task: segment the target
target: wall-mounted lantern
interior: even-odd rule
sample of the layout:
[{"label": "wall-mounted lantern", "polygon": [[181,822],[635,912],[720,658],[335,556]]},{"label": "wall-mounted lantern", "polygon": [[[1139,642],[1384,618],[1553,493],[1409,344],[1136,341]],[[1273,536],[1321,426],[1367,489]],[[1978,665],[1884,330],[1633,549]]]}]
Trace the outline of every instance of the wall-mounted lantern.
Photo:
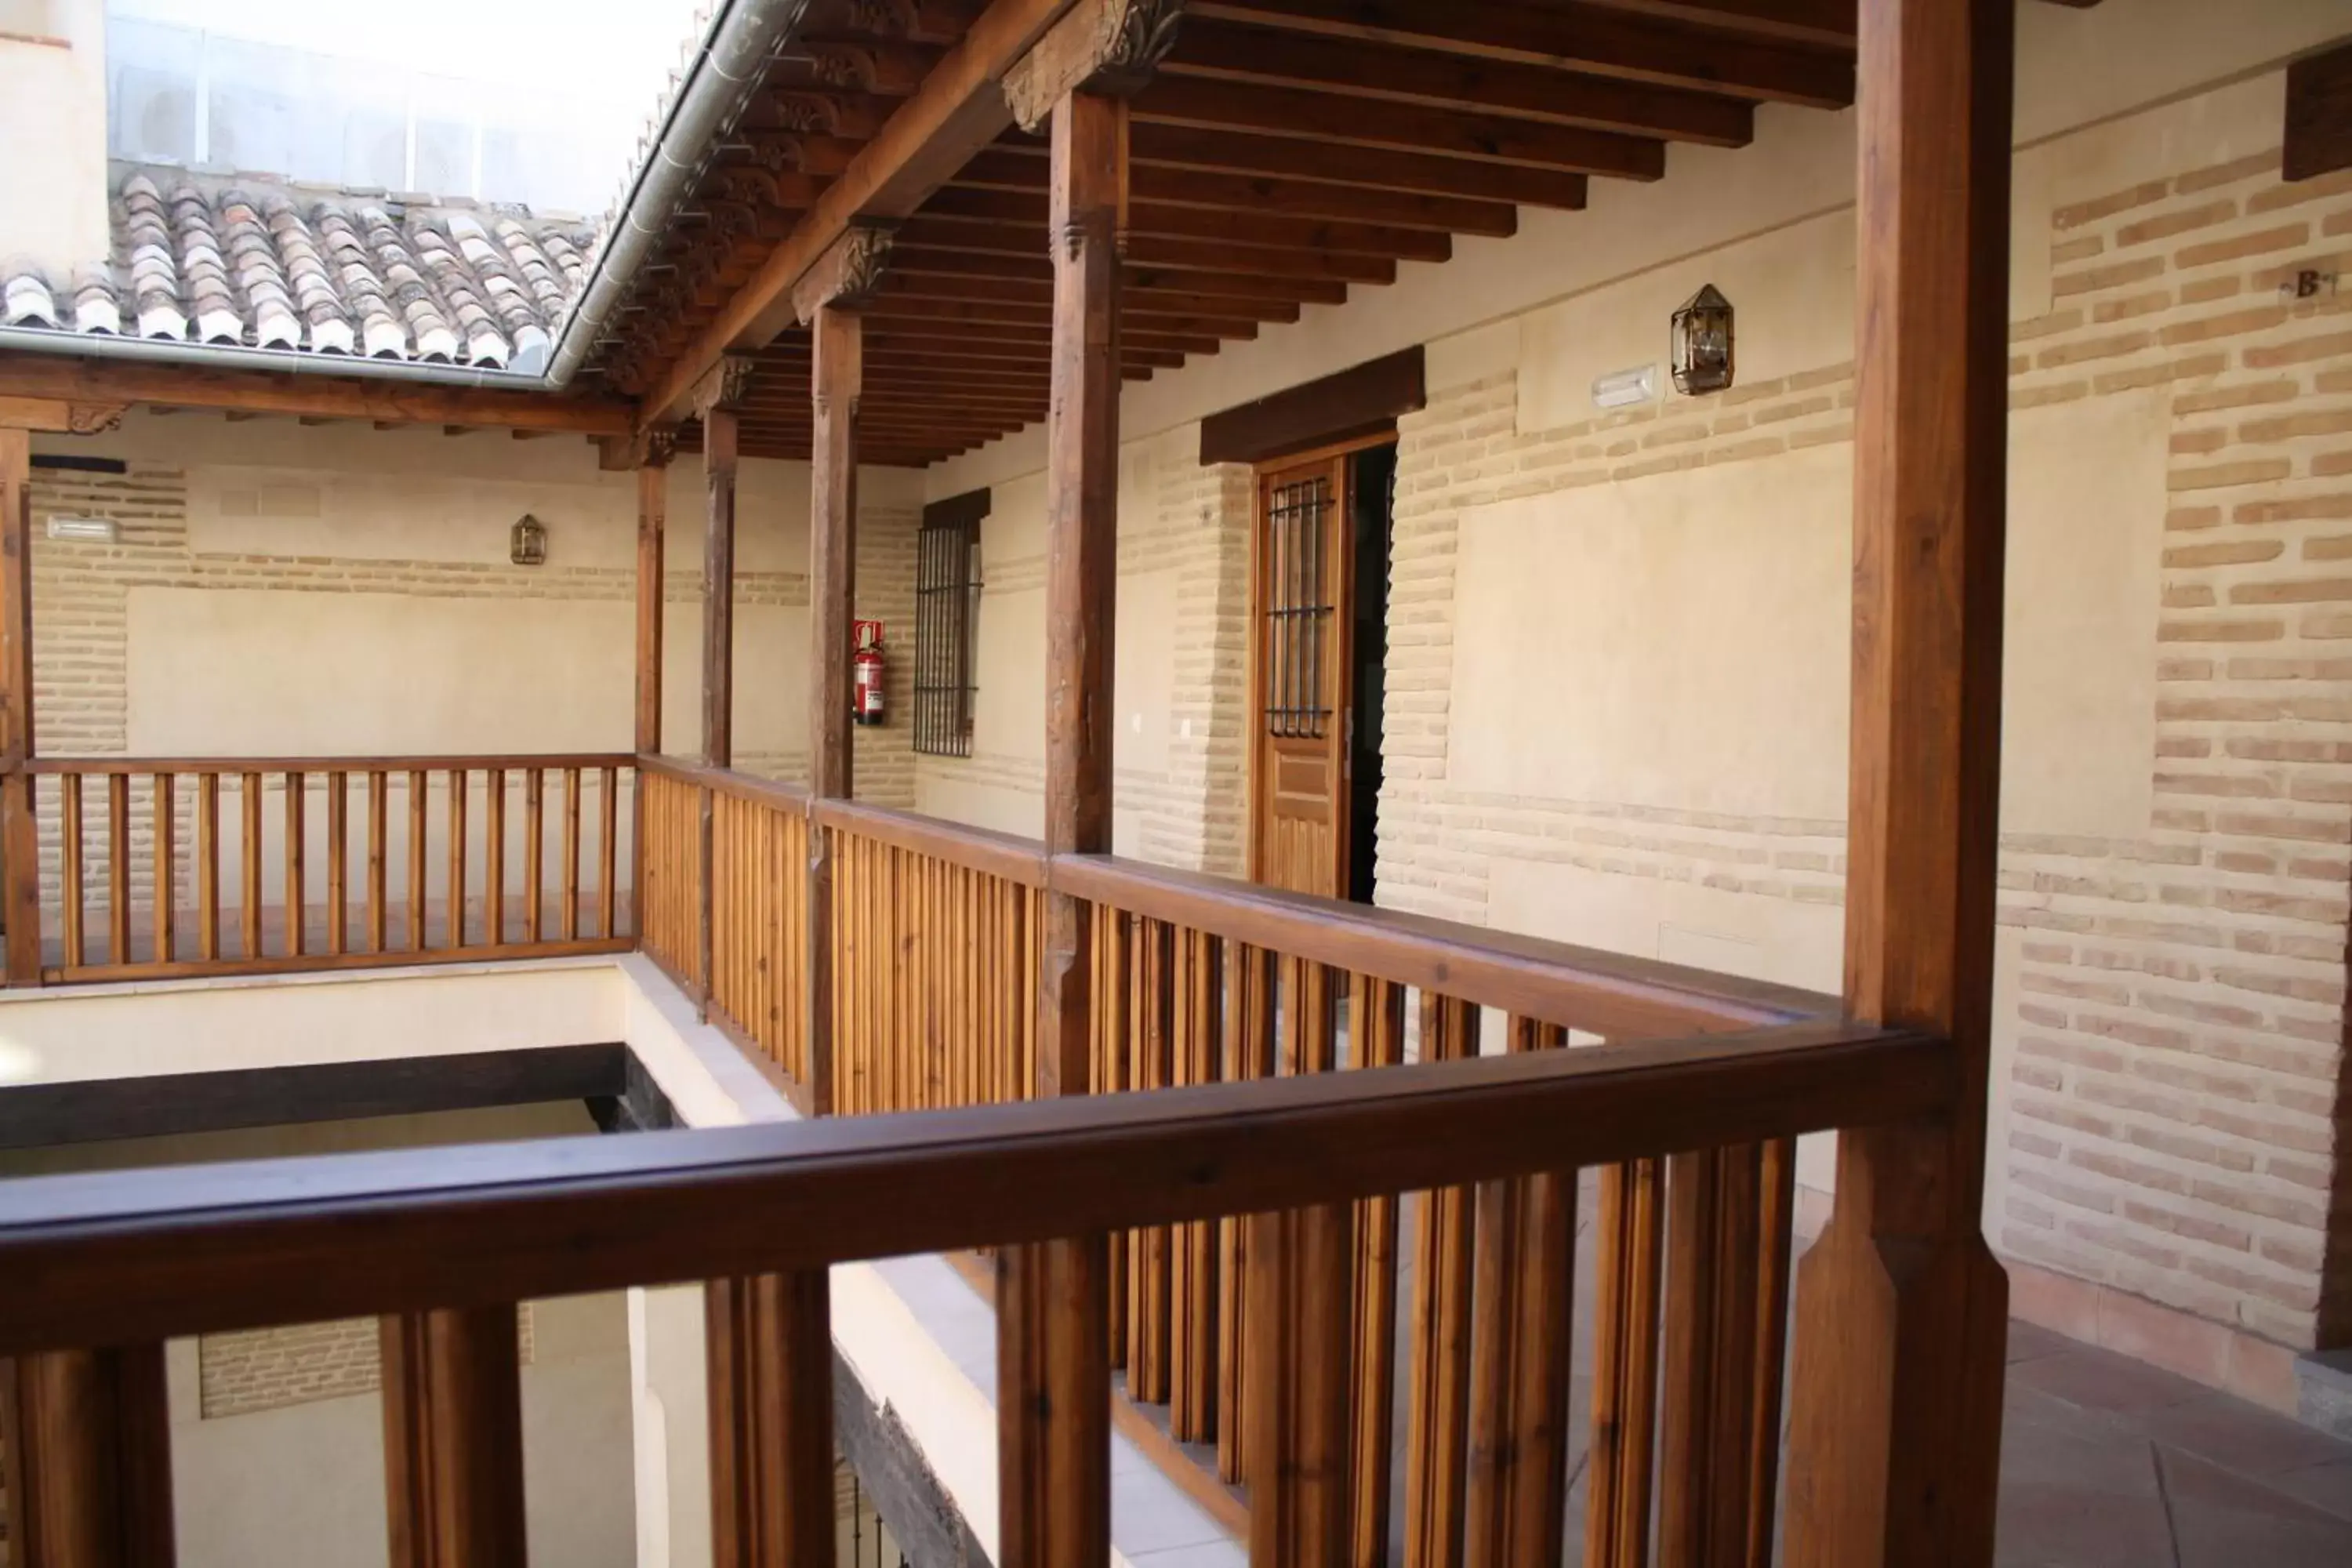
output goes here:
[{"label": "wall-mounted lantern", "polygon": [[1728,388],[1734,381],[1734,310],[1728,300],[1711,284],[1703,286],[1672,317],[1672,374],[1676,389],[1686,395],[1709,394]]},{"label": "wall-mounted lantern", "polygon": [[544,563],[547,556],[547,531],[544,524],[530,514],[526,514],[512,525],[510,536],[510,559],[514,564],[524,566],[537,566]]}]

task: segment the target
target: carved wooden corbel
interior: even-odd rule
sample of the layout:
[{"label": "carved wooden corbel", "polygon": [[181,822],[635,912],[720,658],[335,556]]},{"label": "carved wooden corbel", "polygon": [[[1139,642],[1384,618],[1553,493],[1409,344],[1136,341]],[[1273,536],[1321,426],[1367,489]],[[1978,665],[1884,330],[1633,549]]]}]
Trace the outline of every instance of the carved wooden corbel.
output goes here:
[{"label": "carved wooden corbel", "polygon": [[731,355],[721,358],[695,386],[690,401],[698,418],[706,418],[713,411],[740,412],[745,404],[756,363],[746,356]]},{"label": "carved wooden corbel", "polygon": [[877,226],[858,225],[847,228],[794,286],[792,296],[795,314],[802,322],[809,322],[822,308],[854,309],[869,301],[885,274],[892,243],[891,231]]},{"label": "carved wooden corbel", "polygon": [[1113,96],[1131,96],[1148,84],[1157,68],[1172,48],[1184,8],[1183,0],[1087,0],[1055,25],[1003,79],[1003,90],[1017,123],[1032,134],[1043,131],[1055,106],[1072,91],[1082,89]]}]

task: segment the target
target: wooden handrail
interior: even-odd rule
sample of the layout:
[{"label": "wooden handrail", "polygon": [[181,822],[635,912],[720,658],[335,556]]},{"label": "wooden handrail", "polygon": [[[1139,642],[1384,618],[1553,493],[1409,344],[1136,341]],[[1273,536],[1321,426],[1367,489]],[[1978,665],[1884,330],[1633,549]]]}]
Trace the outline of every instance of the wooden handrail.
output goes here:
[{"label": "wooden handrail", "polygon": [[813,816],[822,825],[851,832],[898,848],[944,860],[1023,887],[1041,888],[1046,885],[1048,862],[1039,840],[932,817],[920,814],[844,800],[827,799],[814,803]]},{"label": "wooden handrail", "polygon": [[687,758],[663,754],[642,754],[635,759],[641,772],[713,790],[719,794],[805,814],[808,805],[808,791],[797,783],[762,777],[730,768],[714,766]]},{"label": "wooden handrail", "polygon": [[267,757],[223,756],[160,758],[107,755],[40,757],[26,763],[26,771],[37,775],[306,773],[439,771],[451,769],[490,770],[626,768],[636,765],[638,759],[628,752],[593,752],[501,753],[362,756],[322,755]]},{"label": "wooden handrail", "polygon": [[1137,914],[1523,1016],[1623,1038],[1744,1029],[1837,1015],[1842,1005],[1834,996],[1511,932],[1327,899],[1109,856],[1055,856],[1049,873],[1055,889]]},{"label": "wooden handrail", "polygon": [[1622,1039],[1747,1029],[1839,1015],[1843,1004],[1832,995],[1522,934],[1281,889],[1108,855],[1045,855],[1039,840],[867,804],[812,798],[799,787],[669,757],[640,756],[641,770],[810,815],[818,823],[1030,888],[1046,888],[1139,915],[1500,1009]]},{"label": "wooden handrail", "polygon": [[1633,1044],[899,1116],[856,1117],[613,1139],[591,1137],[20,1179],[0,1187],[0,1354],[367,1314],[477,1305],[646,1284],[826,1267],[841,1261],[1020,1243],[1469,1183],[1947,1112],[1956,1082],[1948,1042],[1906,1030],[1813,1021],[1749,1034]]}]

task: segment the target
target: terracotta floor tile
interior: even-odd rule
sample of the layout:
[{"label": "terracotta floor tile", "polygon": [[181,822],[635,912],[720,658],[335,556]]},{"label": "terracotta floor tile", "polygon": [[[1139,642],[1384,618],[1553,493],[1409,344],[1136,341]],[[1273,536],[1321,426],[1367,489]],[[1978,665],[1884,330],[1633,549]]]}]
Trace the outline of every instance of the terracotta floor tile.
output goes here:
[{"label": "terracotta floor tile", "polygon": [[[2352,1521],[2352,1455],[2320,1465],[2276,1476],[2269,1483],[2276,1489],[2339,1518]],[[2341,1449],[2352,1445],[2336,1445]]]},{"label": "terracotta floor tile", "polygon": [[2210,1390],[2163,1371],[2093,1347],[2078,1346],[2064,1352],[2020,1363],[2011,1369],[2011,1380],[2084,1407],[2135,1415],[2208,1397]]},{"label": "terracotta floor tile", "polygon": [[2134,1419],[2154,1442],[2207,1459],[2237,1475],[2266,1482],[2289,1473],[2352,1458],[2352,1447],[2295,1422],[2265,1412],[2228,1395],[2213,1394],[2193,1402],[2145,1412]]},{"label": "terracotta floor tile", "polygon": [[2180,1568],[2342,1568],[2352,1560],[2352,1521],[2331,1515],[2188,1454],[2166,1448],[2162,1461]]}]

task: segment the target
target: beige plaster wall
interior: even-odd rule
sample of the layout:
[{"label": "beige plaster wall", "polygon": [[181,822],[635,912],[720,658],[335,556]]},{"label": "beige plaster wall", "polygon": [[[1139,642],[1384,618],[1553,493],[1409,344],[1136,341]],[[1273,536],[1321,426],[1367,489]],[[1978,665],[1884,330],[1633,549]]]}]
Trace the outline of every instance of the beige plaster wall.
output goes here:
[{"label": "beige plaster wall", "polygon": [[75,265],[105,261],[109,254],[104,0],[14,0],[0,9],[0,146],[13,150],[0,163],[0,256],[29,258],[64,284]]},{"label": "beige plaster wall", "polygon": [[[2022,7],[2011,278],[2014,396],[2001,954],[1989,1229],[2006,1252],[2287,1345],[2305,1345],[2352,1311],[2352,1272],[2326,1267],[2337,1131],[2352,754],[2334,731],[2352,710],[2346,616],[2352,343],[2338,300],[2282,304],[2279,270],[2352,260],[2352,181],[2278,184],[2283,58],[2345,32],[2341,6],[2299,2],[2250,8],[2152,0],[2126,8]],[[1126,391],[1127,453],[1180,442],[1199,416],[1410,343],[1427,344],[1431,405],[1402,424],[1378,896],[1384,904],[1834,989],[1840,964],[1853,375],[1853,119],[1765,108],[1747,150],[1676,149],[1660,185],[1599,182],[1583,214],[1525,212],[1511,240],[1457,240],[1455,258]],[[1595,374],[1664,361],[1667,311],[1706,279],[1739,309],[1740,384],[1604,416],[1589,401]],[[934,469],[928,493],[1034,484],[1045,450],[1034,429]],[[1148,588],[1121,576],[1120,661],[1141,634],[1173,654]],[[1200,782],[1207,799],[1244,795],[1236,687],[1233,746]],[[992,806],[1001,823],[1031,807],[1010,779]],[[918,798],[954,814],[966,801],[925,783]],[[1123,484],[1121,536],[1148,526]],[[1229,527],[1245,538],[1246,481]],[[1033,646],[999,624],[992,644]]]}]

